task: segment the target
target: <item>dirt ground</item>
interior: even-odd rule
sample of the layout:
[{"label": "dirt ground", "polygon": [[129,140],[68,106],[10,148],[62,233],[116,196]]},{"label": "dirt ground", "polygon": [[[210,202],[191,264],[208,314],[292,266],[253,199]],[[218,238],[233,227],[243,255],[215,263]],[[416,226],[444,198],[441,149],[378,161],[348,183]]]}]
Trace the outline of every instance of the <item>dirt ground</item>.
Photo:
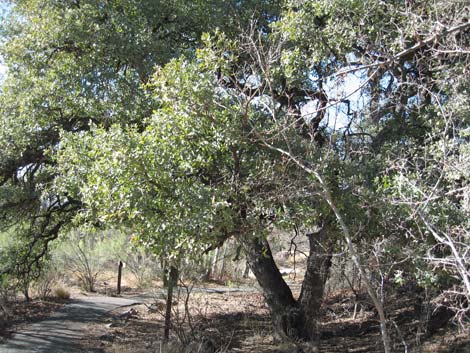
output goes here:
[{"label": "dirt ground", "polygon": [[[184,289],[176,296],[173,313],[173,325],[168,345],[162,344],[165,302],[161,283],[155,283],[160,289],[140,291],[132,290],[133,284],[125,282],[123,297],[146,295],[148,304],[117,309],[98,322],[89,325],[86,336],[79,341],[84,353],[206,353],[200,347],[207,341],[215,348],[206,352],[235,353],[302,353],[295,344],[278,344],[273,340],[269,311],[260,291],[243,291],[221,292],[194,290],[188,298]],[[332,291],[326,298],[318,325],[319,339],[315,353],[342,353],[383,352],[376,313],[364,292],[357,297],[347,291]],[[407,295],[396,295],[388,300],[386,310],[392,322],[391,329],[395,352],[416,353],[470,353],[470,335],[460,332],[451,324],[445,315],[437,315],[431,326],[431,335],[421,335],[420,321],[416,312],[414,299]],[[3,320],[3,328],[0,324],[0,343],[14,331],[29,323],[44,319],[63,305],[64,301],[55,300],[41,301],[37,300],[29,303],[17,303],[11,306],[8,320]],[[109,283],[98,288],[102,295],[113,295],[114,283]],[[295,295],[299,295],[300,281],[292,277],[289,282]],[[231,289],[222,283],[204,283],[205,288],[221,287]],[[252,288],[255,282],[242,284]],[[230,283],[237,288],[239,283]]]},{"label": "dirt ground", "polygon": [[[162,343],[165,302],[161,291],[127,292],[123,296],[129,296],[143,294],[150,295],[149,303],[116,309],[99,322],[89,325],[86,336],[79,341],[84,353],[205,353],[199,347],[209,340],[214,347],[213,352],[256,353],[300,353],[296,345],[277,344],[273,339],[268,309],[260,292],[218,292],[199,290],[187,297],[184,288],[174,301],[173,324],[170,341],[167,346]],[[372,306],[368,303],[367,296],[363,294],[356,298],[352,294],[343,291],[329,295],[325,302],[319,325],[319,340],[316,352],[323,353],[355,352],[382,352],[382,347],[377,318]],[[431,325],[432,334],[425,337],[420,334],[420,324],[416,317],[413,299],[405,295],[390,298],[387,309],[393,323],[392,334],[396,352],[445,353],[470,353],[470,335],[460,332],[445,319],[437,318]],[[8,321],[3,319],[3,325],[0,330],[0,343],[13,332],[30,323],[42,320],[63,306],[67,301],[57,300],[18,302],[10,306]],[[221,286],[216,283],[207,287]]]},{"label": "dirt ground", "polygon": [[[162,298],[155,298],[156,305],[140,305],[115,311],[113,317],[89,327],[89,335],[81,341],[83,352],[92,353],[203,353],[201,346],[209,340],[214,346],[214,352],[223,352],[246,353],[250,352],[267,353],[294,353],[303,352],[295,345],[280,345],[275,343],[272,335],[269,313],[261,293],[193,293],[187,301],[184,295],[175,302],[172,336],[167,347],[162,343],[164,302]],[[383,352],[377,318],[372,307],[365,296],[360,298],[359,304],[355,303],[352,296],[343,292],[326,299],[319,329],[319,342],[315,352],[324,353],[355,352]],[[424,338],[419,335],[419,323],[414,314],[413,302],[404,296],[391,299],[388,309],[396,328],[392,333],[396,352],[449,353],[469,353],[470,338],[446,322],[440,327],[434,327],[432,336]],[[419,338],[421,341],[420,350],[417,350]],[[354,306],[357,311],[354,318]]]}]

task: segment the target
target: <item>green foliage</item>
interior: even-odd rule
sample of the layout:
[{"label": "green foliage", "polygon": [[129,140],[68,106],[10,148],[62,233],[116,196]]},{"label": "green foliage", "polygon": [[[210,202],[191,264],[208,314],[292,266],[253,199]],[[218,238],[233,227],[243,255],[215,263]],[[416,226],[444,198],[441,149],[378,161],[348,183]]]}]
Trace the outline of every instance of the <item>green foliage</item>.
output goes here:
[{"label": "green foliage", "polygon": [[[78,195],[73,189],[67,194],[57,194],[51,189],[58,172],[51,154],[60,147],[62,135],[77,134],[77,138],[95,126],[102,128],[142,129],[145,119],[150,116],[156,102],[148,98],[145,84],[149,82],[155,66],[164,64],[183,53],[194,53],[199,44],[202,32],[219,28],[230,37],[236,36],[255,13],[262,27],[279,13],[279,3],[275,1],[190,1],[182,0],[160,1],[135,1],[131,0],[107,1],[52,1],[8,1],[8,10],[0,25],[1,40],[0,55],[8,68],[8,75],[0,89],[0,144],[2,151],[0,158],[0,226],[14,230],[19,243],[28,250],[20,251],[22,258],[17,258],[26,268],[30,267],[48,252],[49,243],[58,237],[61,229],[70,224],[77,211],[82,208],[81,199],[72,199],[71,194]],[[13,266],[4,271],[18,272]]]},{"label": "green foliage", "polygon": [[[95,218],[102,222],[124,221],[136,228],[141,242],[150,247],[156,252],[173,255],[188,251],[202,251],[209,238],[220,234],[217,225],[227,208],[225,200],[220,196],[224,191],[210,185],[211,174],[220,173],[223,169],[231,142],[227,125],[230,121],[230,112],[216,110],[216,93],[211,75],[200,70],[209,62],[192,63],[183,58],[171,62],[155,74],[152,85],[159,108],[146,122],[144,132],[132,126],[125,128],[114,126],[109,129],[95,127],[87,134],[79,136],[72,134],[64,135],[62,148],[59,155],[59,163],[63,168],[60,188],[71,191],[73,185],[78,186],[72,196],[81,198],[89,205],[91,213],[82,216]],[[200,180],[198,174],[202,171],[207,174],[207,180]],[[195,84],[196,79],[202,83]]]},{"label": "green foliage", "polygon": [[115,265],[121,257],[127,244],[126,243],[126,235],[118,230],[100,231],[95,231],[91,229],[81,228],[70,232],[66,235],[62,237],[60,244],[51,253],[50,267],[57,267],[61,269],[62,275],[69,273],[76,277],[80,285],[83,289],[91,292],[95,291],[95,287],[99,277],[102,273],[110,267],[114,270]]},{"label": "green foliage", "polygon": [[[468,277],[468,215],[469,125],[468,28],[464,2],[430,1],[285,1],[281,10],[278,1],[115,1],[111,3],[98,1],[18,1],[14,13],[3,30],[7,38],[1,52],[10,68],[0,96],[0,140],[5,151],[0,157],[0,199],[1,221],[17,233],[10,259],[41,258],[48,243],[70,222],[91,224],[98,227],[122,224],[133,232],[134,243],[177,264],[184,257],[194,260],[232,236],[244,246],[251,237],[265,236],[273,226],[306,232],[329,223],[333,243],[338,232],[330,206],[324,201],[326,189],[358,245],[379,255],[399,284],[413,275],[423,286],[463,285]],[[226,7],[236,15],[226,22],[221,14]],[[354,93],[343,94],[348,85],[357,86]],[[322,175],[325,185],[320,185],[315,173]]]}]

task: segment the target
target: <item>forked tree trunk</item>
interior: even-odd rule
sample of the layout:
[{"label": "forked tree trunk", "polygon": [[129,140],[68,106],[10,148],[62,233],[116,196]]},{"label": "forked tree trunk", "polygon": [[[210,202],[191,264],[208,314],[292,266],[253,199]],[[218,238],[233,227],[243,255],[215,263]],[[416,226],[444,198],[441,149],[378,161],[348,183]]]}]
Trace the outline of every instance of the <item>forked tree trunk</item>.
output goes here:
[{"label": "forked tree trunk", "polygon": [[313,330],[307,327],[308,323],[305,317],[303,310],[294,298],[290,289],[282,277],[280,272],[273,259],[271,250],[267,241],[259,239],[252,239],[250,243],[247,256],[252,271],[263,290],[266,301],[270,309],[274,328],[274,334],[276,339],[281,341],[290,340],[312,340],[310,334]]},{"label": "forked tree trunk", "polygon": [[328,242],[330,246],[323,247],[326,236],[327,229],[323,229],[320,233],[309,235],[310,245],[310,252],[307,262],[307,267],[299,299],[295,300],[289,287],[283,278],[273,258],[271,250],[266,240],[256,239],[250,241],[247,257],[251,269],[263,290],[267,305],[270,309],[272,318],[275,338],[280,341],[293,340],[314,341],[317,337],[317,324],[318,316],[323,297],[325,284],[328,277],[331,264],[332,252],[332,242]]},{"label": "forked tree trunk", "polygon": [[317,233],[308,234],[309,244],[310,248],[305,275],[302,285],[300,296],[298,300],[306,318],[308,328],[312,330],[310,337],[317,337],[317,323],[319,316],[320,310],[323,300],[325,285],[329,275],[330,270],[334,243],[332,239],[327,239],[328,236],[326,227],[324,227]]}]

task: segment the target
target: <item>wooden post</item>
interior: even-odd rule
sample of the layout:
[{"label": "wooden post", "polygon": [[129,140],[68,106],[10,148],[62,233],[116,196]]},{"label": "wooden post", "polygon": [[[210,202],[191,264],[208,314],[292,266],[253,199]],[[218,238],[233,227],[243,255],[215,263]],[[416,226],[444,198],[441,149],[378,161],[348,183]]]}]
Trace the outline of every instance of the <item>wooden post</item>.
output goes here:
[{"label": "wooden post", "polygon": [[118,266],[118,271],[117,288],[117,295],[120,295],[121,293],[121,282],[122,274],[123,262],[121,261],[119,261]]}]

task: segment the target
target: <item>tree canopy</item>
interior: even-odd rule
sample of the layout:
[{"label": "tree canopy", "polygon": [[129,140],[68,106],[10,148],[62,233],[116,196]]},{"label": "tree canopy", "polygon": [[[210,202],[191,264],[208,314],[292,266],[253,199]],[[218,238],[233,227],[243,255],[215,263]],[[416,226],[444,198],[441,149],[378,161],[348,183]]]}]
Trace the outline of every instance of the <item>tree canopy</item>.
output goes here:
[{"label": "tree canopy", "polygon": [[1,28],[3,42],[1,54],[8,68],[8,76],[1,88],[0,107],[1,124],[0,139],[4,151],[0,160],[1,182],[1,217],[3,225],[16,233],[23,233],[29,246],[22,256],[26,273],[47,250],[48,241],[55,238],[62,226],[69,224],[76,211],[82,207],[81,200],[51,191],[51,186],[57,174],[56,163],[51,156],[60,144],[61,134],[68,132],[80,134],[90,129],[90,125],[109,126],[114,124],[133,125],[142,130],[143,121],[152,115],[153,101],[148,98],[145,86],[153,73],[154,66],[163,64],[185,52],[193,52],[198,47],[202,33],[220,28],[233,37],[255,12],[262,26],[278,13],[276,2],[241,1],[137,1],[11,1],[9,13]]},{"label": "tree canopy", "polygon": [[[30,245],[26,258],[42,255],[48,241],[73,220],[102,226],[122,222],[135,230],[136,239],[168,258],[199,256],[232,237],[242,246],[260,283],[280,334],[305,339],[313,338],[315,312],[325,284],[315,262],[315,241],[332,251],[345,240],[359,267],[363,262],[355,249],[377,250],[394,264],[387,271],[398,282],[415,277],[421,286],[432,285],[442,291],[453,286],[469,303],[470,289],[468,268],[469,206],[469,25],[468,7],[463,2],[391,1],[199,1],[143,2],[127,1],[17,1],[3,31],[6,41],[1,50],[9,69],[0,97],[2,155],[0,161],[0,199],[1,221],[17,232],[23,230]],[[267,235],[272,227],[301,230],[311,239],[311,271],[306,274],[300,298],[296,301],[272,262]]]}]

